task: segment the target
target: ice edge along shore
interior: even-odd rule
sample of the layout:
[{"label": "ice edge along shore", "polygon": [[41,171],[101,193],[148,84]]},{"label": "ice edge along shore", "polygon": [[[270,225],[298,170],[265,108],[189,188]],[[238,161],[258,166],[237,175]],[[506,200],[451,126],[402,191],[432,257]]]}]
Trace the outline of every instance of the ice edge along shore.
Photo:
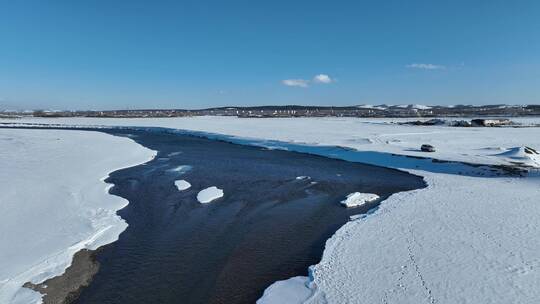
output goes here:
[{"label": "ice edge along shore", "polygon": [[[26,282],[39,283],[62,274],[71,264],[74,255],[82,249],[94,250],[117,240],[120,233],[127,227],[127,223],[115,213],[127,205],[129,201],[108,193],[113,185],[105,182],[109,173],[146,162],[154,158],[156,152],[139,145],[127,138],[117,137],[99,132],[83,132],[68,130],[26,130],[0,129],[0,141],[5,142],[0,147],[0,155],[11,161],[3,165],[3,172],[0,176],[3,186],[11,185],[9,189],[3,189],[0,197],[3,202],[3,207],[12,220],[4,219],[4,225],[10,226],[12,241],[4,240],[3,245],[9,245],[1,251],[0,303],[42,303],[41,294],[21,286]],[[66,225],[66,230],[58,225],[47,225],[56,220]],[[46,242],[47,246],[34,249],[32,243],[42,243]],[[29,186],[33,188],[23,192],[16,190]],[[12,231],[18,222],[21,231]],[[49,186],[45,185],[40,179],[48,180]],[[2,230],[7,231],[5,226]]]}]

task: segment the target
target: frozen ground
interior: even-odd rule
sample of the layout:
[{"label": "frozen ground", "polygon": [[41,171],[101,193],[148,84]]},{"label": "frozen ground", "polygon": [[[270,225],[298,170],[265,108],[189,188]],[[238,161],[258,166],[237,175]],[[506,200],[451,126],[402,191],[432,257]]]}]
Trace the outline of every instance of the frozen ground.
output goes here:
[{"label": "frozen ground", "polygon": [[[424,176],[429,186],[420,190],[395,194],[383,202],[378,210],[364,217],[359,217],[342,227],[328,242],[321,262],[310,269],[309,279],[302,285],[299,279],[279,282],[269,288],[259,303],[491,303],[538,303],[540,299],[540,187],[540,178],[537,170],[532,170],[527,177],[498,176],[489,169],[394,155],[406,155],[482,164],[521,164],[535,166],[536,156],[525,152],[525,146],[540,150],[540,128],[464,128],[391,125],[388,120],[344,119],[336,118],[314,119],[243,119],[220,117],[200,117],[175,119],[82,119],[34,120],[40,122],[72,124],[154,126],[200,131],[209,136],[246,144],[255,144],[271,148],[287,149],[402,169]],[[436,147],[437,152],[426,154],[419,151],[420,145],[428,143]],[[307,300],[302,300],[306,285],[310,293]],[[526,118],[527,122],[539,122],[539,118]]]},{"label": "frozen ground", "polygon": [[115,241],[128,224],[114,213],[128,202],[123,199],[108,194],[109,186],[103,180],[110,171],[144,162],[155,156],[153,152],[127,139],[96,132],[0,129],[0,303],[18,303],[25,304],[42,302],[39,293],[20,287],[26,282],[31,281],[35,283],[60,274],[68,267],[74,254],[82,248],[95,249],[102,245]]}]

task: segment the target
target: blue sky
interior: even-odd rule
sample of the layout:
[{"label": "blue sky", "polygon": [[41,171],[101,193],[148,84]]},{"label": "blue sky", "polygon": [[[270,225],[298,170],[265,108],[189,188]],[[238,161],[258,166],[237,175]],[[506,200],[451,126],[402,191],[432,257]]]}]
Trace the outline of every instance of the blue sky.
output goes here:
[{"label": "blue sky", "polygon": [[137,1],[52,1],[0,1],[0,108],[45,109],[197,108],[230,105],[304,104],[331,105],[420,103],[425,104],[491,104],[498,103],[521,104],[540,103],[540,1],[279,1]]}]

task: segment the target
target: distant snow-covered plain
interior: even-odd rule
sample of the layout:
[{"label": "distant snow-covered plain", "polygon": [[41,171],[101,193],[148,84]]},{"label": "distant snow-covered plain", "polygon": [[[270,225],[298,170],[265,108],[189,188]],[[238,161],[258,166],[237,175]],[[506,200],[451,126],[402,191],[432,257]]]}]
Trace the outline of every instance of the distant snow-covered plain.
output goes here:
[{"label": "distant snow-covered plain", "polygon": [[51,130],[34,130],[0,129],[0,303],[15,303],[28,304],[41,302],[41,295],[29,289],[21,288],[24,283],[30,281],[37,283],[62,273],[70,264],[74,254],[84,248],[93,249],[116,240],[127,225],[115,212],[128,204],[125,199],[108,194],[109,185],[103,181],[111,171],[145,162],[155,156],[154,152],[135,143],[131,139],[116,137],[98,132]]},{"label": "distant snow-covered plain", "polygon": [[[425,177],[428,188],[395,194],[381,203],[379,209],[369,215],[352,220],[341,228],[327,242],[321,262],[310,268],[309,277],[281,281],[268,289],[259,303],[508,303],[536,303],[540,301],[540,184],[538,157],[525,152],[524,146],[540,150],[540,128],[458,128],[442,126],[408,126],[389,123],[396,120],[343,118],[245,119],[222,117],[198,117],[167,119],[34,119],[3,122],[26,122],[80,125],[112,125],[158,127],[195,131],[203,135],[243,144],[252,144],[275,149],[285,149],[401,169]],[[498,176],[488,168],[468,166],[461,163],[433,161],[429,158],[485,165],[522,165],[533,169],[526,177]],[[432,144],[438,151],[427,154],[419,151],[420,144]],[[539,118],[526,118],[526,122],[540,122]]]}]

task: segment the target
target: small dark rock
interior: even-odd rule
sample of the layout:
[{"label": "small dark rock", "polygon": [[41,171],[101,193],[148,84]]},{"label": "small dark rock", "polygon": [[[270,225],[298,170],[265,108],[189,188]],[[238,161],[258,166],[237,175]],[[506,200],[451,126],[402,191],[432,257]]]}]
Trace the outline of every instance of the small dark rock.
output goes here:
[{"label": "small dark rock", "polygon": [[423,144],[421,147],[421,151],[426,152],[435,152],[435,148],[431,145],[427,144]]}]

